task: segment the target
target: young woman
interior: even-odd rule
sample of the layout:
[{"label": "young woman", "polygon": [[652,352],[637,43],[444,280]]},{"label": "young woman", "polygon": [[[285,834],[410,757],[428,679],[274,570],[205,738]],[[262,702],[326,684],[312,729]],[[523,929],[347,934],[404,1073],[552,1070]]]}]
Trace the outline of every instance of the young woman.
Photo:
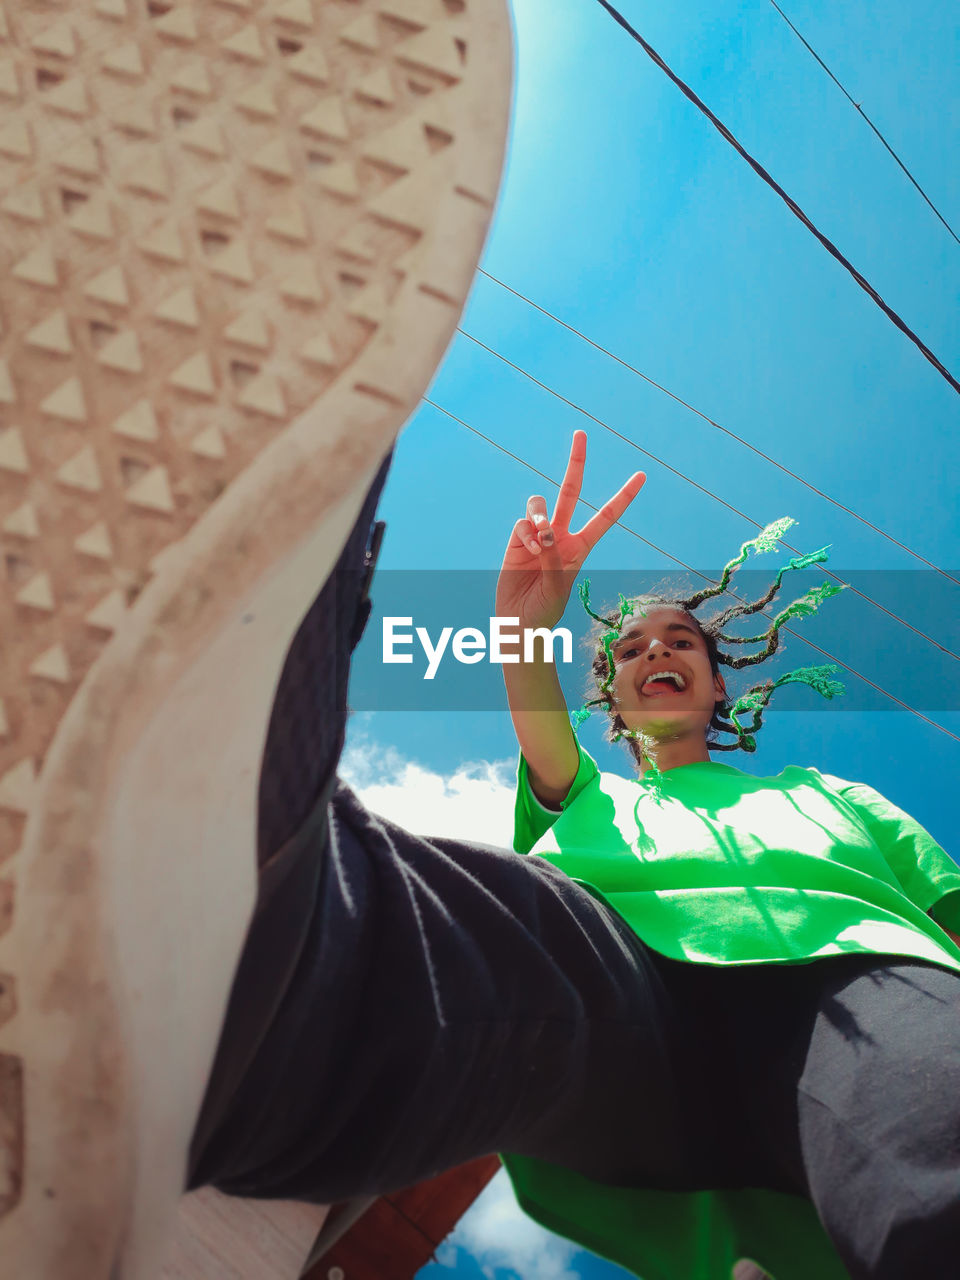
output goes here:
[{"label": "young woman", "polygon": [[[784,573],[760,601],[732,606],[703,623],[693,612],[715,589],[682,600],[621,598],[613,617],[602,617],[593,671],[613,738],[629,737],[639,777],[602,774],[574,736],[555,669],[543,660],[503,667],[520,753],[515,848],[548,859],[630,924],[657,1012],[636,1078],[647,1112],[624,1111],[620,1169],[571,1170],[517,1155],[503,1156],[522,1206],[541,1221],[650,1278],[726,1277],[738,1256],[753,1257],[779,1279],[955,1275],[960,1241],[960,939],[947,926],[960,930],[960,870],[917,823],[870,788],[796,766],[766,779],[711,760],[710,750],[752,749],[772,680],[731,705],[719,665],[742,667],[770,656],[787,616],[808,611],[826,593],[819,588],[776,616],[753,656],[732,657],[720,645],[743,643],[724,628],[772,599]],[[513,531],[499,584],[496,612],[520,618],[520,627],[553,627],[564,612],[573,580],[592,546],[642,487],[640,472],[577,534],[569,531],[584,468],[586,436],[579,432],[552,519],[542,497],[532,497]],[[824,669],[808,669],[778,680],[805,679],[831,696]],[[722,575],[724,588],[750,543]],[[749,708],[755,715],[747,732],[737,717]],[[717,740],[723,729],[736,737],[730,746]]]},{"label": "young woman", "polygon": [[[623,611],[598,646],[598,690],[616,729],[643,733],[640,777],[601,774],[576,741],[553,668],[538,662],[504,667],[520,748],[516,853],[464,840],[418,837],[368,812],[335,772],[343,737],[349,658],[365,619],[363,555],[388,463],[384,463],[337,566],[294,639],[277,693],[260,784],[261,859],[258,898],[192,1144],[188,1188],[210,1183],[230,1194],[329,1202],[395,1190],[489,1151],[501,1152],[522,1207],[543,1223],[650,1280],[726,1280],[738,1258],[751,1257],[780,1280],[951,1278],[960,1230],[960,952],[938,923],[959,927],[960,873],[921,827],[870,789],[795,767],[766,780],[710,760],[707,733],[713,723],[737,726],[720,672],[715,626],[697,621],[691,603]],[[536,497],[510,538],[495,608],[530,625],[555,624],[586,555],[641,488],[639,473],[577,534],[570,532],[587,441],[579,432],[552,521]]]}]

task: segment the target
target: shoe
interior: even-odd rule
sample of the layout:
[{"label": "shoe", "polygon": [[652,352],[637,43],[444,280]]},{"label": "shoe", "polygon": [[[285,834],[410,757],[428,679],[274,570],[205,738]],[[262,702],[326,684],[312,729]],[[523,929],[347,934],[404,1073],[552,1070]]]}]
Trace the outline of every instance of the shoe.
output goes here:
[{"label": "shoe", "polygon": [[257,892],[257,776],[273,695],[290,638],[338,556],[379,466],[428,384],[455,330],[494,209],[507,131],[512,55],[506,0],[3,0],[0,4],[0,885],[0,1253],[8,1275],[63,1280],[148,1280],[158,1273],[227,996]]}]

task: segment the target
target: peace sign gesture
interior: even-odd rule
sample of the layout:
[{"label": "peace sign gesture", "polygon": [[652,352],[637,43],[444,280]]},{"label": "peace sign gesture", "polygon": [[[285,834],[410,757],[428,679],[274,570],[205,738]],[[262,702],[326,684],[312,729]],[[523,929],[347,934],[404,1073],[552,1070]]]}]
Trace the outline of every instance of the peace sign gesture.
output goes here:
[{"label": "peace sign gesture", "polygon": [[580,496],[586,453],[586,432],[579,430],[574,433],[568,465],[557,499],[552,519],[548,518],[545,498],[539,495],[529,497],[525,516],[516,522],[506,550],[497,585],[495,610],[498,616],[518,617],[520,627],[555,627],[564,611],[575,579],[589,553],[600,539],[619,519],[644,484],[646,477],[643,472],[635,472],[615,495],[576,533],[570,531],[569,525]]}]

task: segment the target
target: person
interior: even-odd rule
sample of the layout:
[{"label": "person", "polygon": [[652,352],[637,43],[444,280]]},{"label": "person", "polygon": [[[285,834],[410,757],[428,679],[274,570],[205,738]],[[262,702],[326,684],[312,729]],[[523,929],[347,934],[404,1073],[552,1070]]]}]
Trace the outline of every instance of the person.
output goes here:
[{"label": "person", "polygon": [[[710,759],[710,750],[754,749],[764,707],[777,686],[801,679],[829,697],[841,691],[824,667],[797,670],[730,700],[718,666],[749,666],[775,653],[786,619],[807,614],[837,590],[825,582],[776,615],[764,635],[742,638],[725,629],[771,602],[786,569],[757,601],[732,605],[702,624],[693,610],[723,590],[750,550],[767,549],[784,528],[778,521],[726,566],[719,584],[685,598],[623,598],[612,618],[589,611],[598,624],[592,674],[613,740],[627,740],[640,778],[601,774],[570,727],[556,671],[544,661],[503,667],[520,748],[515,847],[561,867],[630,923],[659,979],[664,1014],[655,1043],[664,1063],[663,1085],[652,1101],[657,1121],[636,1139],[613,1192],[608,1171],[584,1177],[525,1156],[503,1156],[521,1205],[539,1220],[646,1276],[727,1275],[737,1256],[752,1256],[777,1277],[952,1275],[952,1245],[960,1241],[960,1128],[950,1093],[957,1080],[956,1010],[960,880],[955,864],[919,825],[869,787],[792,766],[776,778],[758,778]],[[601,522],[597,516],[576,536],[569,528],[583,473],[586,437],[578,432],[552,521],[542,497],[531,498],[509,541],[496,611],[517,616],[521,627],[555,627]],[[720,643],[765,642],[750,657],[722,653]],[[823,551],[789,562],[792,570],[826,559]],[[640,488],[636,475],[617,498]],[[747,730],[738,721],[745,710],[754,714]]]},{"label": "person", "polygon": [[[337,566],[293,641],[277,693],[260,784],[263,859],[258,899],[191,1148],[188,1189],[210,1183],[227,1194],[327,1202],[389,1192],[491,1151],[500,1152],[522,1208],[541,1223],[650,1280],[719,1280],[747,1256],[782,1280],[953,1275],[952,1246],[959,1240],[957,1085],[960,1074],[960,950],[942,926],[960,927],[960,872],[919,825],[868,788],[795,767],[767,780],[709,760],[708,726],[728,704],[710,626],[673,606],[621,611],[613,677],[600,696],[640,749],[640,777],[601,774],[574,735],[553,668],[542,661],[503,668],[519,747],[516,850],[412,833],[369,812],[335,772],[343,740],[349,660],[368,614],[369,536],[388,456]],[[589,551],[640,491],[640,472],[576,535],[569,529],[583,474],[586,438],[578,431],[552,520],[536,497],[510,535],[495,608],[532,626],[556,622]],[[670,671],[683,678],[678,692],[641,681]]]},{"label": "person", "polygon": [[[4,910],[0,1037],[0,1245],[10,1274],[101,1280],[154,1276],[180,1191],[209,1184],[236,1195],[330,1201],[393,1190],[485,1153],[500,1151],[526,1208],[648,1277],[715,1276],[751,1248],[785,1280],[814,1255],[816,1276],[952,1275],[956,1174],[957,950],[939,925],[959,927],[953,866],[917,826],[865,789],[778,789],[711,761],[701,739],[718,695],[693,617],[690,651],[666,628],[681,617],[647,610],[639,666],[655,654],[691,680],[656,717],[626,676],[597,692],[649,759],[638,779],[595,774],[556,701],[517,725],[534,774],[521,764],[517,849],[415,835],[369,812],[339,777],[351,656],[368,615],[377,510],[394,443],[453,337],[495,206],[509,119],[512,62],[507,5],[401,1],[358,45],[349,6],[153,5],[148,16],[121,3],[43,7],[14,1],[0,7],[5,59],[0,213],[7,256],[0,363],[0,518],[5,564],[0,680],[0,854]],[[557,556],[568,579],[640,488],[636,476],[579,535],[569,532],[585,447],[581,437],[549,530],[536,509],[529,530],[548,553],[511,545],[509,567],[531,575],[523,612],[541,596]],[[788,879],[758,886],[747,877],[758,795],[797,803],[782,830],[824,833],[819,845],[764,850]],[[731,811],[727,886],[692,883],[684,849]],[[809,949],[821,892],[861,906],[835,942]],[[617,889],[606,872],[659,868],[682,888]],[[790,882],[817,869],[845,890]],[[539,698],[545,674],[517,672]],[[589,843],[569,846],[583,814]],[[787,949],[758,953],[758,935]]]}]

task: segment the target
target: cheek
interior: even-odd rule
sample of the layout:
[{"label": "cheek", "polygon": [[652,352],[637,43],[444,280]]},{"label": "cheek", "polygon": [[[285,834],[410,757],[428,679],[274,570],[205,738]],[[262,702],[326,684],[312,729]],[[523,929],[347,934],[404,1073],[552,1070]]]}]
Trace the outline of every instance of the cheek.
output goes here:
[{"label": "cheek", "polygon": [[610,692],[615,702],[620,702],[623,695],[630,696],[633,686],[631,664],[628,663],[617,667],[613,682],[610,687]]},{"label": "cheek", "polygon": [[714,673],[708,669],[705,679],[705,687],[707,688],[709,699],[712,705],[716,705],[716,700],[718,696],[722,696],[722,690],[716,687]]},{"label": "cheek", "polygon": [[687,659],[694,674],[698,691],[698,700],[701,696],[704,701],[712,703],[715,696],[714,677],[707,655],[690,655]]}]

